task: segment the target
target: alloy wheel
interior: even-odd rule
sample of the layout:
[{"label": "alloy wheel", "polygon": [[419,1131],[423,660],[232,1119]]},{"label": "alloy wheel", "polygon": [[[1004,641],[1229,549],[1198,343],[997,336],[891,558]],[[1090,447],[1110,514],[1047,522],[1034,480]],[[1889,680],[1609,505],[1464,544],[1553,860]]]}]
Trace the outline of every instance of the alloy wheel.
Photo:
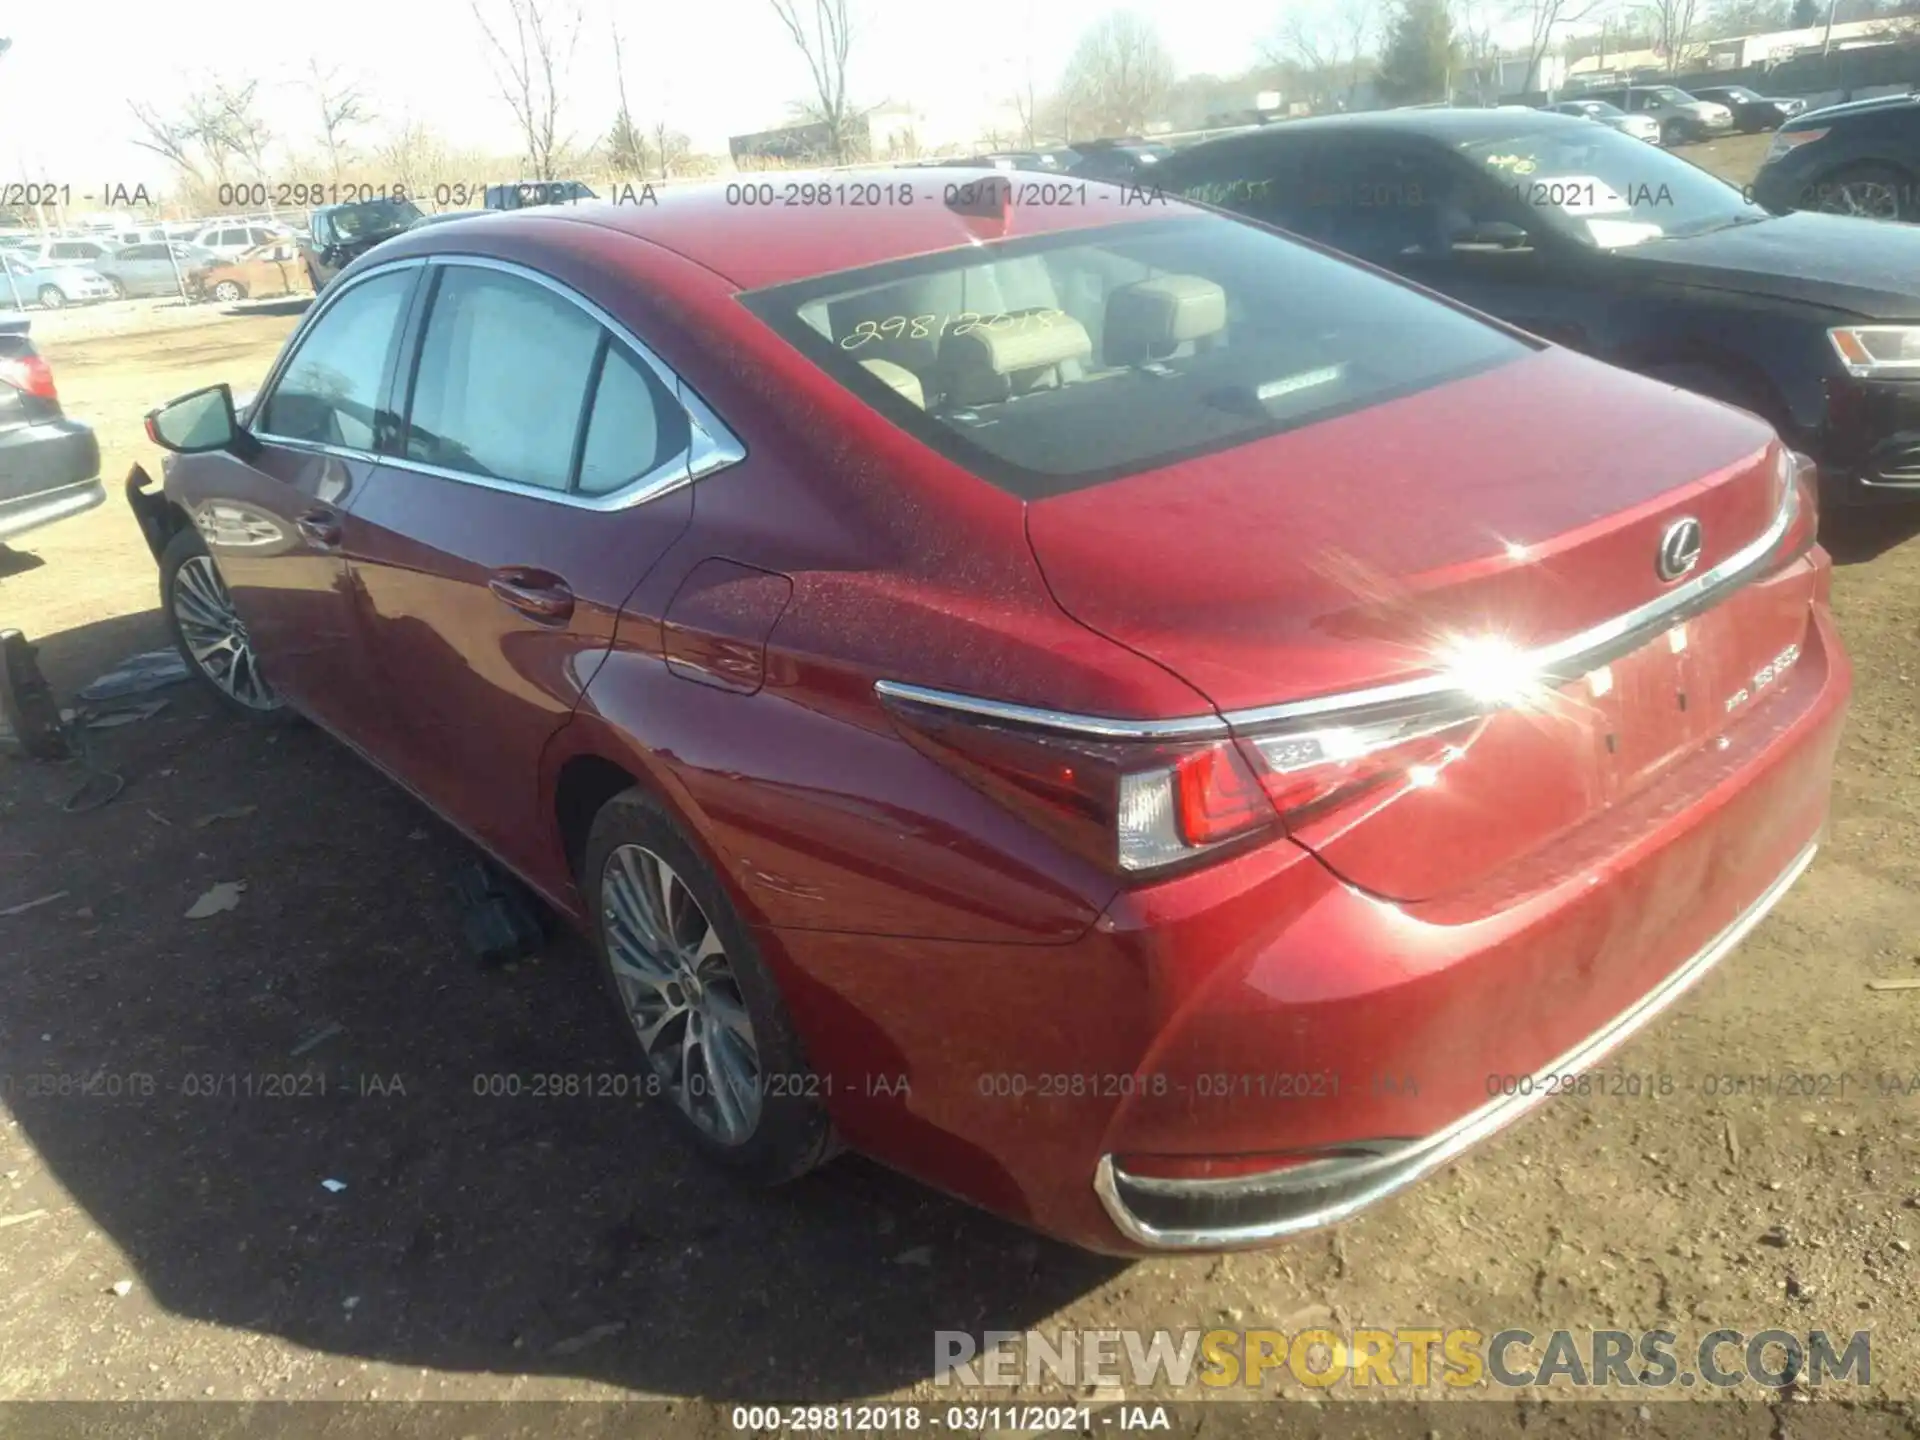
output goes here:
[{"label": "alloy wheel", "polygon": [[213,292],[215,299],[224,303],[233,303],[243,298],[243,293],[236,283],[229,281],[223,281],[215,286]]},{"label": "alloy wheel", "polygon": [[1841,184],[1825,194],[1821,208],[1825,212],[1879,220],[1896,220],[1900,218],[1900,196],[1896,187],[1883,181],[1867,179],[1856,179]]},{"label": "alloy wheel", "polygon": [[627,1018],[670,1098],[696,1126],[723,1145],[740,1145],[753,1135],[760,1117],[762,1080],[759,1050],[745,999],[719,933],[688,886],[668,862],[644,847],[627,843],[610,853],[601,876],[602,928],[607,953]]},{"label": "alloy wheel", "polygon": [[212,683],[240,704],[256,711],[279,710],[283,701],[261,675],[245,624],[234,609],[231,597],[210,556],[193,554],[177,567],[170,600],[179,631],[194,662]]}]

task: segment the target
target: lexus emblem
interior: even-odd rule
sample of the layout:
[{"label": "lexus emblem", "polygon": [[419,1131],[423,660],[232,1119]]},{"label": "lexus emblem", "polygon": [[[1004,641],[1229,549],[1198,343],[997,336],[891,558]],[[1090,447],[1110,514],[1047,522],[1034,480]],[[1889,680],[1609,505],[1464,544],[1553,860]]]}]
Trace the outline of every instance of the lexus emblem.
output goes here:
[{"label": "lexus emblem", "polygon": [[1672,523],[1663,533],[1656,558],[1656,570],[1661,580],[1669,583],[1677,580],[1692,570],[1699,560],[1703,546],[1702,528],[1697,519],[1686,517]]}]

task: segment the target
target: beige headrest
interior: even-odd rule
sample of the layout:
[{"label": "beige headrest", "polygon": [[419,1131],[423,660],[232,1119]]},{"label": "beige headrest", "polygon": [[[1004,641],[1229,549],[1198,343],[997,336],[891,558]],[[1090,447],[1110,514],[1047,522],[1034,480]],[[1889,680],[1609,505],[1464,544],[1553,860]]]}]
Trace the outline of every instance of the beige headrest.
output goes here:
[{"label": "beige headrest", "polygon": [[869,359],[861,362],[861,367],[882,381],[919,408],[925,409],[924,389],[918,376],[902,365],[883,359]]},{"label": "beige headrest", "polygon": [[1165,354],[1180,344],[1216,334],[1226,327],[1226,296],[1220,285],[1195,275],[1166,274],[1116,289],[1108,298],[1104,340],[1106,363],[1118,365],[1137,364]]},{"label": "beige headrest", "polygon": [[948,333],[941,341],[939,359],[950,404],[990,403],[1038,386],[1056,382],[1056,365],[1091,358],[1092,338],[1078,321],[1058,311],[1016,313],[998,328],[983,322],[962,333]]}]

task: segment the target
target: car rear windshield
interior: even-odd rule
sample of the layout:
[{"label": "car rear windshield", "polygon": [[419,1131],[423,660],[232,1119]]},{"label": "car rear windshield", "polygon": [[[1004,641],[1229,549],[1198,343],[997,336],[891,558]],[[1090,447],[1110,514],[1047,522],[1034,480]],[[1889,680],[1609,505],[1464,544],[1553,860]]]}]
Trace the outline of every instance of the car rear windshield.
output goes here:
[{"label": "car rear windshield", "polygon": [[1212,215],[1118,225],[955,250],[754,292],[744,302],[824,370],[880,412],[979,476],[1023,498],[1036,499],[1146,471],[1378,404],[1512,361],[1530,352],[1528,344],[1462,311],[1260,227]]}]

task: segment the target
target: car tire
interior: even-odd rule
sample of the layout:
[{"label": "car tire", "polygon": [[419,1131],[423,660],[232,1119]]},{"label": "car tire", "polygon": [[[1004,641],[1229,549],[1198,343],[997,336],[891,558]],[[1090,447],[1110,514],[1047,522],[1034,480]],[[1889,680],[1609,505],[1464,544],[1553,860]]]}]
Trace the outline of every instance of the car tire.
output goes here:
[{"label": "car tire", "polygon": [[1920,182],[1899,167],[1872,163],[1847,167],[1826,174],[1807,188],[1799,208],[1872,219],[1912,221],[1920,218]]},{"label": "car tire", "polygon": [[246,298],[246,290],[237,281],[225,280],[212,287],[211,294],[213,299],[222,303],[235,303]]},{"label": "car tire", "polygon": [[[199,532],[189,524],[173,535],[160,556],[160,587],[162,608],[170,636],[194,677],[214,693],[227,709],[255,723],[278,726],[293,723],[298,717],[260,673],[245,627],[234,612],[224,584]],[[207,651],[226,627],[225,650]]]},{"label": "car tire", "polygon": [[64,308],[67,303],[67,296],[55,285],[44,285],[38,293],[37,298],[42,308],[52,310]]},{"label": "car tire", "polygon": [[127,293],[124,283],[116,278],[109,278],[109,286],[112,299],[117,301],[127,299]]},{"label": "car tire", "polygon": [[[627,1035],[678,1132],[703,1156],[751,1184],[770,1186],[796,1179],[832,1157],[834,1135],[780,992],[749,930],[700,849],[659,801],[637,786],[609,800],[594,818],[585,849],[581,878],[599,970]],[[715,1024],[714,1014],[737,1017],[743,1009],[748,1031],[743,1048],[736,1024]],[[727,1103],[730,1099],[735,1122],[749,1109],[752,1120],[727,1135]],[[668,917],[666,944],[651,930],[663,908]],[[714,1085],[709,1076],[745,1078],[751,1083]],[[752,1067],[738,1063],[751,1051]]]}]

